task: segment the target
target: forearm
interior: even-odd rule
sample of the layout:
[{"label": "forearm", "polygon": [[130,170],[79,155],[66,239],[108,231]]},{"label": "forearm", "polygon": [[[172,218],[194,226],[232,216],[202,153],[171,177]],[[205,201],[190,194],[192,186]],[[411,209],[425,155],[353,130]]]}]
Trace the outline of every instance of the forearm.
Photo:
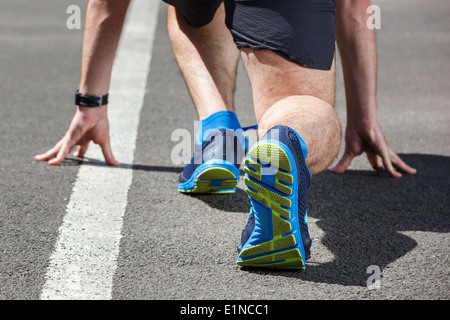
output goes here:
[{"label": "forearm", "polygon": [[375,31],[367,27],[367,20],[370,15],[366,10],[371,4],[370,0],[337,0],[337,30],[336,32],[337,42],[341,56],[345,85],[347,105],[347,116],[348,120],[361,126],[369,125],[376,120],[376,114],[377,102],[376,98],[377,76],[377,59]]},{"label": "forearm", "polygon": [[90,0],[87,9],[82,54],[80,82],[79,92],[86,95],[103,95],[109,92],[111,73],[114,60],[127,10],[129,4],[129,0]]}]

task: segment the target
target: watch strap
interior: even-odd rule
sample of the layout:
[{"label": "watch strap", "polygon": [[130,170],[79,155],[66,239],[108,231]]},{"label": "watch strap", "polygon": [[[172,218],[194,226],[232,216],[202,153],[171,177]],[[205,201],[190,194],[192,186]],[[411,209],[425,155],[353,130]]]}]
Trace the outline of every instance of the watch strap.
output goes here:
[{"label": "watch strap", "polygon": [[94,96],[88,95],[84,95],[80,94],[78,88],[75,93],[75,105],[80,106],[90,107],[94,108],[103,106],[104,105],[108,104],[108,94],[104,95],[92,95]]}]

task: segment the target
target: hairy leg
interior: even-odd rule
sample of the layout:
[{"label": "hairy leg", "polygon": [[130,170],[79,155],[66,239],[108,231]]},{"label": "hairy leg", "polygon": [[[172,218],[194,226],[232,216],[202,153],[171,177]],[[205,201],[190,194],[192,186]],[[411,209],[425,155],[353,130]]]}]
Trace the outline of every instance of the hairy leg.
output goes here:
[{"label": "hairy leg", "polygon": [[259,127],[257,136],[262,137],[267,130],[277,125],[289,126],[298,132],[305,142],[308,148],[307,164],[312,174],[318,174],[326,170],[338,153],[341,139],[340,123],[334,108],[334,95],[335,75],[334,62],[330,71],[315,70],[306,68],[285,59],[272,51],[264,50],[256,51],[248,49],[242,49],[242,58],[251,82],[256,119]]},{"label": "hairy leg", "polygon": [[184,77],[187,86],[196,108],[200,121],[219,111],[234,111],[233,101],[235,88],[236,69],[239,57],[239,52],[234,43],[231,35],[224,22],[225,16],[223,4],[219,8],[213,20],[207,25],[201,28],[194,28],[188,25],[182,16],[174,6],[168,6],[168,27],[169,35],[177,62]]}]

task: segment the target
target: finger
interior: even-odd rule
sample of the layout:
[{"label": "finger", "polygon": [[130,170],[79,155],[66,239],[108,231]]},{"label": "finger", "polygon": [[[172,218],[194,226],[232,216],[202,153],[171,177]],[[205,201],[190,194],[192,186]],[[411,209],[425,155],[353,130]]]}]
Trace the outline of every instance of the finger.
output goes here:
[{"label": "finger", "polygon": [[114,158],[111,147],[109,139],[108,140],[100,144],[101,149],[105,159],[106,163],[113,166],[118,166],[121,164]]},{"label": "finger", "polygon": [[348,167],[351,163],[354,157],[352,154],[345,152],[341,159],[336,166],[330,169],[331,172],[337,173],[341,173],[345,172]]},{"label": "finger", "polygon": [[391,159],[392,162],[395,167],[399,170],[407,174],[416,174],[417,172],[418,171],[414,168],[405,163],[396,153],[392,152]]},{"label": "finger", "polygon": [[54,147],[50,149],[46,152],[35,156],[35,160],[38,161],[46,161],[50,159],[56,155],[57,154],[62,143],[62,140],[60,140]]},{"label": "finger", "polygon": [[400,172],[396,171],[391,161],[389,152],[388,151],[386,147],[385,147],[381,150],[380,155],[381,157],[385,168],[386,170],[392,177],[399,178],[402,176]]},{"label": "finger", "polygon": [[65,158],[68,153],[70,152],[73,147],[73,145],[69,145],[69,143],[65,142],[61,144],[61,147],[58,152],[56,156],[56,158],[52,159],[47,163],[50,165],[57,165],[61,163]]},{"label": "finger", "polygon": [[392,165],[391,156],[393,153],[391,149],[386,140],[381,132],[374,132],[376,131],[370,133],[369,138],[369,145],[371,150],[375,155],[379,155],[381,158],[385,169],[392,177],[399,178],[403,175],[400,172],[396,171],[393,164]]},{"label": "finger", "polygon": [[378,169],[382,167],[382,164],[378,157],[379,156],[375,153],[370,151],[367,151],[366,154],[368,160],[373,169]]},{"label": "finger", "polygon": [[85,142],[83,142],[79,144],[78,149],[75,151],[74,156],[78,158],[83,158],[85,155],[88,149],[89,145],[89,141]]}]

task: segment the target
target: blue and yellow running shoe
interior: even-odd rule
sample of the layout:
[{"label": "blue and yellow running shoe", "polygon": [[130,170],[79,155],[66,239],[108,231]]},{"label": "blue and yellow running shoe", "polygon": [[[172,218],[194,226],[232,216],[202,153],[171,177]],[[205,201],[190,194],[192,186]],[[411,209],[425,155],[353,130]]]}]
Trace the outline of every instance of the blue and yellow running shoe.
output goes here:
[{"label": "blue and yellow running shoe", "polygon": [[238,253],[237,264],[241,266],[268,268],[293,269],[304,269],[306,260],[310,258],[310,251],[311,241],[307,227],[306,194],[310,184],[311,175],[305,161],[307,153],[306,145],[299,135],[291,128],[284,126],[276,126],[268,131],[264,137],[251,148],[246,157],[244,166],[246,191],[251,201],[250,217],[242,234],[241,242],[238,246]]},{"label": "blue and yellow running shoe", "polygon": [[213,131],[201,145],[195,144],[194,155],[191,160],[191,163],[186,166],[180,175],[179,180],[178,191],[185,193],[209,193],[214,194],[235,192],[240,176],[239,166],[244,156],[244,149],[233,130],[222,129],[218,129]]}]

